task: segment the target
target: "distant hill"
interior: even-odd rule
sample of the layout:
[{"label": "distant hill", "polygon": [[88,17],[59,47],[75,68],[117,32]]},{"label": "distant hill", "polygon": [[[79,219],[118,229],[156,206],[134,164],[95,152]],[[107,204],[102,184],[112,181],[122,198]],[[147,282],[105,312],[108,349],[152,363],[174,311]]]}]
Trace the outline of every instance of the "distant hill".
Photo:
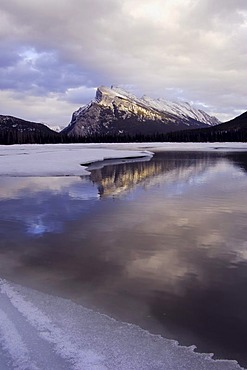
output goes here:
[{"label": "distant hill", "polygon": [[209,116],[206,112],[193,108],[189,103],[183,102],[170,102],[163,99],[153,99],[146,96],[139,98],[118,87],[109,87],[102,86],[97,89],[95,99],[91,101],[88,105],[79,109],[73,113],[71,122],[62,132],[70,136],[79,137],[106,136],[118,135],[123,136],[128,135],[132,137],[140,134],[145,136],[157,134],[164,134],[168,132],[196,128],[206,127],[221,123],[214,117]]},{"label": "distant hill", "polygon": [[55,143],[60,141],[60,135],[43,124],[28,121],[18,118],[12,116],[0,115],[0,144],[10,144],[17,143],[15,144],[30,143]]},{"label": "distant hill", "polygon": [[219,131],[227,131],[232,130],[230,131],[237,130],[247,130],[247,112],[244,112],[244,113],[238,116],[233,119],[226,122],[220,124],[214,127],[214,130]]},{"label": "distant hill", "polygon": [[164,141],[192,142],[218,142],[216,141],[225,142],[223,141],[235,142],[239,141],[246,142],[247,140],[247,111],[239,116],[233,119],[215,126],[196,130],[192,130],[182,131],[175,133],[171,133],[163,137]]}]

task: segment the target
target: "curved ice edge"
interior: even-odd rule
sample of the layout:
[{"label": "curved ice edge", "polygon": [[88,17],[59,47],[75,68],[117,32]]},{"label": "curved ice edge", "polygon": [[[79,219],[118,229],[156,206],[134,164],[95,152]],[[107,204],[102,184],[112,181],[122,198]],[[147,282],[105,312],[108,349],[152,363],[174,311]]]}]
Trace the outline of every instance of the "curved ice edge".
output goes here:
[{"label": "curved ice edge", "polygon": [[[185,360],[189,360],[188,366],[193,361],[204,367],[197,368],[196,370],[207,369],[209,365],[211,369],[215,369],[246,370],[235,360],[213,359],[213,353],[203,353],[195,352],[196,346],[181,346],[178,341],[168,339],[156,334],[152,334],[145,330],[134,324],[119,321],[107,315],[77,304],[68,299],[54,296],[10,282],[4,279],[0,279],[0,292],[9,299],[11,303],[24,318],[26,322],[35,327],[39,336],[46,340],[54,347],[56,352],[65,360],[70,362],[73,369],[91,369],[86,365],[91,366],[92,362],[97,365],[99,369],[112,369],[112,366],[108,367],[104,367],[105,356],[100,353],[97,348],[90,349],[77,347],[74,343],[71,343],[66,327],[67,323],[62,321],[62,328],[60,328],[56,322],[56,317],[68,309],[69,313],[73,312],[78,313],[85,318],[93,319],[96,324],[96,332],[98,329],[98,325],[103,323],[104,332],[103,337],[110,328],[111,337],[106,339],[111,341],[116,332],[121,336],[126,334],[127,329],[128,338],[136,343],[135,335],[138,334],[138,340],[147,342],[146,345],[151,344],[157,351],[157,347],[166,353],[160,354],[161,358],[153,359],[155,363],[159,363],[163,367],[154,367],[157,369],[179,369],[177,360],[174,368],[170,360],[174,360],[172,352],[177,349],[176,357],[185,355]],[[136,359],[131,351],[136,355],[135,349],[132,347],[130,341],[129,355]],[[86,333],[80,333],[81,335],[79,342],[85,344],[83,341]],[[47,312],[47,306],[50,310],[55,309],[55,319],[52,319],[53,311]],[[68,320],[73,320],[79,318],[67,316]],[[166,357],[162,358],[163,354],[171,355],[171,359]],[[110,346],[115,344],[115,338],[113,338],[113,343],[108,343]],[[145,355],[148,346],[143,349]],[[182,369],[193,369],[187,366]],[[121,353],[122,346],[120,349],[119,355],[123,356]],[[77,333],[73,332],[72,337]],[[135,366],[130,369],[137,369]],[[1,324],[0,326],[0,336],[1,334]],[[164,361],[168,361],[168,366]],[[78,339],[77,334],[74,338]],[[113,328],[110,324],[114,324]],[[227,365],[223,367],[219,365]]]},{"label": "curved ice edge", "polygon": [[125,163],[137,163],[150,161],[152,157],[151,155],[144,155],[142,156],[129,157],[113,158],[107,158],[107,157],[102,160],[96,160],[81,164],[81,166],[85,167],[85,170],[90,172],[92,170],[96,169],[100,169],[106,166],[113,165],[117,165]]},{"label": "curved ice edge", "polygon": [[[196,345],[192,345],[188,346],[180,345],[178,341],[173,339],[169,339],[164,337],[159,334],[153,334],[151,333],[147,330],[142,328],[135,324],[126,322],[122,322],[115,319],[107,315],[101,313],[97,311],[95,311],[98,314],[102,316],[106,316],[108,319],[113,320],[119,323],[121,323],[136,329],[145,333],[149,335],[150,337],[157,338],[168,341],[178,348],[183,348],[190,351],[192,353],[199,357],[203,356],[205,359],[210,360],[215,363],[216,362],[223,363],[227,363],[227,364],[231,363],[238,366],[240,370],[246,370],[246,369],[242,367],[241,368],[239,364],[236,360],[218,359],[213,359],[214,353],[212,352],[213,353],[196,352],[197,347]],[[88,310],[93,312],[93,310],[92,310],[85,308]]]},{"label": "curved ice edge", "polygon": [[126,161],[135,162],[139,160],[144,161],[149,160],[153,157],[154,153],[150,151],[144,150],[146,151],[142,151],[138,152],[141,154],[130,155],[115,157],[105,157],[102,159],[97,159],[80,163],[81,166],[89,167],[89,166],[97,164],[103,164],[107,165],[110,160],[116,164],[121,163],[121,161]]}]

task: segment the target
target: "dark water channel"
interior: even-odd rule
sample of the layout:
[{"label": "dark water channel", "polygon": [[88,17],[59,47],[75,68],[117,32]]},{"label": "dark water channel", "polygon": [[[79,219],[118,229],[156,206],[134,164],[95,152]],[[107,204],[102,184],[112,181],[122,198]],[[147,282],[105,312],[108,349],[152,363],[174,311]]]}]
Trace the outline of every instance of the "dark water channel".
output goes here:
[{"label": "dark water channel", "polygon": [[182,344],[195,344],[200,352],[214,352],[216,358],[236,359],[243,365],[247,366],[247,164],[247,153],[199,152],[166,152],[156,154],[151,161],[107,166],[93,169],[90,176],[58,178],[0,178],[0,276],[33,288],[68,298],[121,320],[135,323],[152,332],[176,339]]}]

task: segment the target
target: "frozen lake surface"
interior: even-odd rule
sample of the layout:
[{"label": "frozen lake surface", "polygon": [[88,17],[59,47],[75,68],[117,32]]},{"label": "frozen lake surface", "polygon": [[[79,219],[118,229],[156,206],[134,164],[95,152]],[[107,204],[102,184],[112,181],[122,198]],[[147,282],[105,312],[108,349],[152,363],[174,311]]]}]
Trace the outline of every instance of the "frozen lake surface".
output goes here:
[{"label": "frozen lake surface", "polygon": [[151,143],[131,143],[115,144],[111,144],[49,144],[41,145],[33,144],[4,146],[0,144],[0,176],[77,176],[89,174],[83,164],[112,158],[117,159],[125,158],[150,157],[153,150],[158,151],[186,151],[190,150],[197,151],[224,151],[235,150],[233,151],[247,150],[247,143]]},{"label": "frozen lake surface", "polygon": [[2,346],[1,355],[1,370],[14,369],[28,370],[45,369],[63,370],[74,369],[78,370],[91,369],[103,370],[128,369],[132,370],[143,369],[189,370],[193,369],[208,370],[236,370],[241,368],[233,361],[213,361],[209,355],[197,354],[193,352],[193,348],[179,347],[176,342],[152,335],[136,326],[119,322],[91,310],[86,309],[67,300],[50,296],[0,280],[1,291],[0,296],[0,338]]},{"label": "frozen lake surface", "polygon": [[[0,247],[0,369],[164,369],[168,370],[185,369],[241,369],[236,360],[246,369],[247,301],[245,292],[247,279],[246,231],[247,215],[246,195],[247,183],[247,153],[243,144],[196,147],[172,147],[152,144],[133,145],[65,146],[60,151],[60,160],[67,156],[67,164],[73,162],[77,172],[66,173],[66,167],[58,166],[59,156],[53,146],[23,146],[1,147],[0,189],[0,228],[1,232]],[[50,161],[57,164],[45,172],[45,167],[36,167],[35,177],[27,176],[33,168],[33,159],[39,150],[39,155],[50,156]],[[103,168],[100,160],[105,157],[143,157],[143,152],[148,156],[135,163],[109,161]],[[19,160],[19,176],[15,177],[10,155],[15,159],[21,156],[28,161]],[[90,174],[80,165],[86,157],[88,162],[99,161],[89,166]],[[146,151],[157,152],[152,159]],[[200,353],[215,353],[214,358]],[[197,346],[197,353],[193,351],[193,345]],[[27,154],[20,154],[21,149]]]}]

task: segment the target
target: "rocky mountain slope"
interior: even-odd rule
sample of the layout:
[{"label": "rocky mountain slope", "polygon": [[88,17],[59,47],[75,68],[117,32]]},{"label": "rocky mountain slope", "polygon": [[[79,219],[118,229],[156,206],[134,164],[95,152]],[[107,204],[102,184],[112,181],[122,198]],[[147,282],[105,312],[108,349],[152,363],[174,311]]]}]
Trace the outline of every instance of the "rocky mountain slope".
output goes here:
[{"label": "rocky mountain slope", "polygon": [[215,117],[211,117],[204,111],[195,109],[185,102],[179,103],[169,102],[163,99],[153,99],[146,96],[139,98],[131,94],[120,88],[113,87],[109,88],[102,86],[97,89],[95,99],[86,106],[79,109],[73,113],[71,122],[62,132],[71,136],[115,135],[127,134],[132,136],[138,134],[148,135],[151,134],[158,134],[187,129],[206,127],[220,123]]}]

